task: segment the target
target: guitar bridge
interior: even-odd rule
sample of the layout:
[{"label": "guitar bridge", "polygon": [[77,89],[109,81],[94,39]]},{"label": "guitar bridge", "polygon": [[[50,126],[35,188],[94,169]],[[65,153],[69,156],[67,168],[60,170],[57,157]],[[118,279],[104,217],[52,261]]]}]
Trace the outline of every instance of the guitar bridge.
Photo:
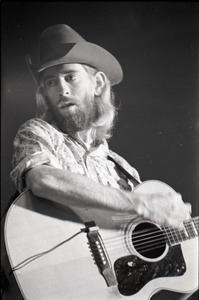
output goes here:
[{"label": "guitar bridge", "polygon": [[104,278],[106,282],[107,286],[112,286],[117,285],[117,283],[114,272],[112,268],[111,263],[101,237],[98,230],[99,230],[94,221],[90,222],[85,223],[88,241],[89,241],[90,248],[93,255],[94,260],[98,268],[100,273]]}]

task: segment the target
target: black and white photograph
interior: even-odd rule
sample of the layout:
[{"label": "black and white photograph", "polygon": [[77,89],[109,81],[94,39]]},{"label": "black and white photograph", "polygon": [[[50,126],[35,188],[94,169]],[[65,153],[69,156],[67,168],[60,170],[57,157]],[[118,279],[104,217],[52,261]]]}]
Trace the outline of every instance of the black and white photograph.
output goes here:
[{"label": "black and white photograph", "polygon": [[1,1],[1,300],[198,300],[198,244],[199,222],[198,212],[199,184],[198,168],[199,134],[199,58],[198,54],[199,32],[199,4],[195,2],[132,2],[84,2],[69,1],[57,2]]}]

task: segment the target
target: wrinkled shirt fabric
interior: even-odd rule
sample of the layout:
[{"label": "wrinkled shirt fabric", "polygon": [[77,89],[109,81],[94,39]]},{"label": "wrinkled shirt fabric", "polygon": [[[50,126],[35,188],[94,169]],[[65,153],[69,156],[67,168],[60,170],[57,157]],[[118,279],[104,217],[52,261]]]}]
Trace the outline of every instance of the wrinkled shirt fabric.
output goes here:
[{"label": "wrinkled shirt fabric", "polygon": [[27,121],[20,127],[14,141],[14,150],[12,163],[13,165],[13,169],[10,175],[12,181],[16,186],[20,193],[26,188],[25,183],[24,176],[27,171],[35,166],[44,164],[73,172],[73,173],[85,175],[96,182],[100,183],[104,185],[125,190],[132,190],[134,187],[133,183],[127,178],[115,164],[115,163],[107,158],[110,156],[129,173],[137,180],[140,182],[139,174],[125,159],[109,149],[108,143],[104,140],[101,144],[94,148],[88,149],[85,143],[76,137],[68,134],[65,134],[58,129],[55,123],[51,124],[39,118],[35,118]]}]

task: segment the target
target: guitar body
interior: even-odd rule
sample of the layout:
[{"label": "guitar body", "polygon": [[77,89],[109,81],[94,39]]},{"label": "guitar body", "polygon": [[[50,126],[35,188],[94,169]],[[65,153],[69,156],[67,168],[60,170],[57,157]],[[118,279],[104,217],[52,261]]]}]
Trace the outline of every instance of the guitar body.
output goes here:
[{"label": "guitar body", "polygon": [[[44,199],[34,197],[30,191],[26,191],[17,198],[8,211],[5,226],[5,244],[12,269],[26,259],[50,249],[72,236],[86,226],[85,222],[95,221],[109,260],[112,267],[112,274],[117,283],[109,286],[95,263],[89,246],[87,234],[83,232],[55,249],[37,258],[13,272],[24,299],[29,300],[63,300],[67,299],[78,300],[114,300],[118,299],[141,300],[150,299],[152,295],[163,289],[183,293],[189,293],[195,291],[198,287],[198,238],[194,237],[171,247],[166,241],[160,249],[142,254],[132,242],[132,235],[142,224],[155,226],[159,234],[162,230],[158,225],[142,219],[137,216],[129,216],[112,212],[83,208],[67,208]],[[171,187],[159,181],[147,181],[138,186],[134,192],[140,193],[159,192],[173,192]]]}]

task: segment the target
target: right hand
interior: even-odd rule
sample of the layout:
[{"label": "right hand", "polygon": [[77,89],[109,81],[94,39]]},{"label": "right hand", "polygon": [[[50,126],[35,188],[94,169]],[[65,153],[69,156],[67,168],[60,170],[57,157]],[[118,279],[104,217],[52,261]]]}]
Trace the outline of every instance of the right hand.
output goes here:
[{"label": "right hand", "polygon": [[191,207],[190,203],[184,203],[182,199],[181,194],[174,192],[172,192],[167,194],[163,193],[137,194],[138,200],[134,202],[134,208],[137,213],[141,216],[154,222],[160,225],[165,225],[179,228],[183,228],[183,221],[190,219]]}]

